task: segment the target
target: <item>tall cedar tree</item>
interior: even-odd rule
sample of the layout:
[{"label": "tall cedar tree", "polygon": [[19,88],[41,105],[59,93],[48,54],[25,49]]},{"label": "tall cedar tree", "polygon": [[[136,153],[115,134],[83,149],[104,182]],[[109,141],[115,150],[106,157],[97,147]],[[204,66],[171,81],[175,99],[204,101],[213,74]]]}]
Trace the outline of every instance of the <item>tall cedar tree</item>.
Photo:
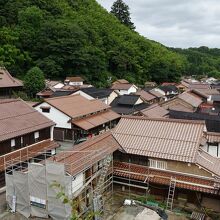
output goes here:
[{"label": "tall cedar tree", "polygon": [[121,23],[125,25],[131,29],[132,30],[136,29],[135,28],[134,24],[131,21],[129,9],[129,6],[125,4],[122,0],[116,0],[113,4],[111,8],[111,13],[117,17]]}]

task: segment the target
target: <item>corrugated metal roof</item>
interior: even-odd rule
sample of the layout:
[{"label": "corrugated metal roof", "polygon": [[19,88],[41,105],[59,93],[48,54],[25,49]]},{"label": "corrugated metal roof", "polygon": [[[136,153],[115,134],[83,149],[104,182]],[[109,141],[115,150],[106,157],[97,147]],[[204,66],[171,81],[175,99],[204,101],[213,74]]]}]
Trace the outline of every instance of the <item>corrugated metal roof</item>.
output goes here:
[{"label": "corrugated metal roof", "polygon": [[88,130],[103,124],[109,122],[118,118],[120,118],[120,115],[116,113],[111,110],[107,110],[107,111],[99,113],[95,115],[90,116],[88,117],[77,120],[73,120],[72,123],[85,130]]},{"label": "corrugated metal roof", "polygon": [[110,108],[111,107],[98,100],[89,100],[79,95],[72,95],[70,96],[65,96],[53,98],[45,99],[45,101],[56,108],[72,118],[74,118],[86,115],[106,109]]},{"label": "corrugated metal roof", "polygon": [[201,138],[203,137],[203,131],[205,126],[205,122],[195,121],[189,121],[169,119],[151,119],[135,116],[137,117],[123,117],[118,124],[113,132],[113,135],[118,142],[122,147],[128,153],[147,156],[158,158],[188,162],[195,162],[195,157],[199,147]]},{"label": "corrugated metal roof", "polygon": [[54,125],[55,123],[31,107],[26,103],[22,100],[18,99],[13,99],[11,100],[2,100],[0,103],[0,141],[3,141],[9,139],[32,132]]},{"label": "corrugated metal roof", "polygon": [[23,85],[23,83],[19,80],[11,76],[10,74],[5,68],[1,67],[0,68],[0,88],[15,87],[22,87]]}]

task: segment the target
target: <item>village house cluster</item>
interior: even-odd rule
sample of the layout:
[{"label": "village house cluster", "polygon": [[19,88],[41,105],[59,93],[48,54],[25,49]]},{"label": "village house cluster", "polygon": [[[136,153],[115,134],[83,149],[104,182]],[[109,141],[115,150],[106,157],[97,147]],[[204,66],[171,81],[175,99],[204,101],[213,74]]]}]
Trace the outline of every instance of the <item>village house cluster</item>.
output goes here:
[{"label": "village house cluster", "polygon": [[133,84],[124,79],[119,79],[111,84],[111,88],[95,88],[80,76],[68,77],[63,82],[47,80],[43,91],[39,91],[36,95],[41,101],[34,103],[12,98],[13,91],[22,90],[22,82],[12,77],[5,68],[0,68],[0,170],[0,184],[6,191],[6,202],[11,209],[20,213],[26,217],[32,216],[57,219],[69,219],[71,212],[71,208],[56,198],[57,190],[51,188],[52,181],[56,181],[65,187],[65,192],[70,198],[79,201],[77,209],[82,216],[89,210],[103,211],[109,195],[112,191],[131,193],[144,196],[154,195],[159,201],[165,204],[165,208],[172,211],[176,207],[186,206],[192,203],[191,212],[199,215],[197,207],[212,210],[217,216],[220,212],[220,83],[217,79],[209,78],[200,81],[190,78],[183,78],[180,83],[163,82],[160,86],[153,82],[147,82],[141,87]]}]

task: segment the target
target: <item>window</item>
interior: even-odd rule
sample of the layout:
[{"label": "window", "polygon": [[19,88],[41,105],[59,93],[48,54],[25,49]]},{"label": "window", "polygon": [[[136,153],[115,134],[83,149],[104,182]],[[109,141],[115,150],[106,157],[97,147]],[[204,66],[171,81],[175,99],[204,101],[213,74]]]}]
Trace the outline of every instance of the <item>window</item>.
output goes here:
[{"label": "window", "polygon": [[39,132],[38,131],[34,133],[34,136],[35,142],[39,140]]},{"label": "window", "polygon": [[149,160],[150,164],[149,166],[152,168],[163,169],[167,169],[167,162],[163,161],[155,160],[150,160],[152,159]]},{"label": "window", "polygon": [[48,108],[42,108],[42,112],[46,113],[50,113],[50,109]]},{"label": "window", "polygon": [[23,146],[23,137],[21,137],[21,146]]},{"label": "window", "polygon": [[48,106],[41,106],[41,108],[42,112],[46,113],[50,113],[50,107]]},{"label": "window", "polygon": [[15,139],[11,139],[11,148],[14,148],[15,146]]}]

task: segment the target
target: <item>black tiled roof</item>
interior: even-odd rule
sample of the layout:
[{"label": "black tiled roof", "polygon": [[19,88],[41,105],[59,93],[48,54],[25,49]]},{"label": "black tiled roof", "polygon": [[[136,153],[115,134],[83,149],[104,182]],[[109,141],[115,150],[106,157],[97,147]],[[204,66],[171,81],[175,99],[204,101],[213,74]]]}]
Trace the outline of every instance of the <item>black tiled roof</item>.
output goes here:
[{"label": "black tiled roof", "polygon": [[169,113],[170,118],[180,119],[197,120],[205,120],[206,126],[208,131],[211,132],[220,132],[220,116],[218,115],[211,115],[202,113],[198,113],[184,112],[180,111],[170,110]]},{"label": "black tiled roof", "polygon": [[90,88],[84,88],[80,90],[91,96],[94,98],[98,98],[98,99],[102,98],[106,98],[107,97],[111,94],[113,90],[112,89],[98,88],[92,87],[88,87]]},{"label": "black tiled roof", "polygon": [[140,96],[136,95],[122,95],[124,96],[120,96],[114,99],[112,103],[110,104],[112,108],[112,110],[118,113],[119,114],[127,115],[132,114],[136,112],[144,109],[150,106],[146,103],[143,103],[135,105]]},{"label": "black tiled roof", "polygon": [[140,97],[139,95],[122,95],[124,96],[119,96],[118,99],[118,104],[125,105],[133,105],[137,102]]},{"label": "black tiled roof", "polygon": [[177,93],[178,92],[178,88],[176,86],[172,85],[167,85],[163,86],[159,86],[159,89],[163,90],[165,93],[169,92],[173,92]]},{"label": "black tiled roof", "polygon": [[54,92],[51,97],[55,97],[66,96],[70,95],[74,92],[72,91],[66,91],[58,90]]}]

